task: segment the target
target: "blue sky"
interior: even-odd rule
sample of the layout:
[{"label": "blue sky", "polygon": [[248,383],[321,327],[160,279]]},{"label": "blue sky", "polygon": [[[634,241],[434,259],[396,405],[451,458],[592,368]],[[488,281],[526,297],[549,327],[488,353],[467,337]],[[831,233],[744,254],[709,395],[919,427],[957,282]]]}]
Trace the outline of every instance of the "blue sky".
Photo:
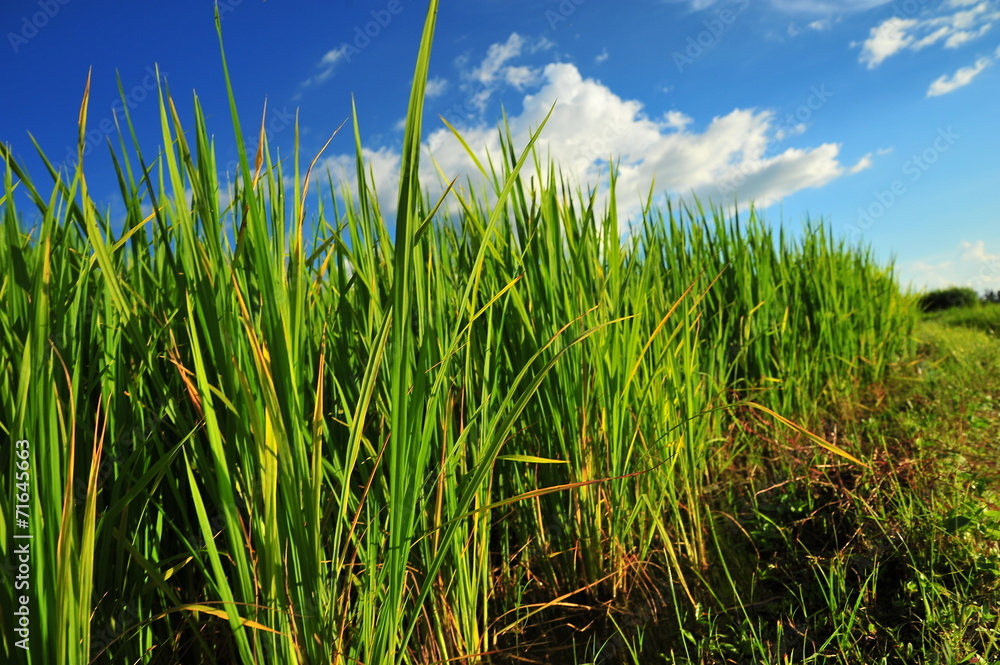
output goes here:
[{"label": "blue sky", "polygon": [[[437,116],[457,126],[476,150],[496,149],[496,125],[505,107],[516,139],[523,143],[555,101],[559,103],[540,144],[576,179],[595,184],[606,178],[606,157],[620,157],[619,201],[631,212],[654,178],[659,199],[694,194],[726,203],[754,201],[769,222],[797,229],[808,218],[825,220],[837,234],[871,244],[882,258],[895,257],[900,277],[918,288],[958,284],[982,290],[1000,288],[1000,0],[637,0],[615,3],[592,0],[445,0],[441,4],[425,121],[426,149],[449,176],[472,174],[474,168]],[[57,164],[72,156],[81,95],[89,68],[93,69],[89,126],[95,149],[86,157],[92,191],[111,205],[116,190],[104,144],[123,105],[115,88],[118,72],[145,152],[159,149],[154,68],[166,79],[184,120],[193,121],[191,94],[197,92],[215,137],[218,163],[223,170],[236,158],[211,3],[205,0],[125,4],[101,0],[6,0],[0,8],[0,135],[42,180],[28,132]],[[427,5],[419,0],[340,0],[334,1],[220,0],[226,48],[245,132],[258,125],[266,98],[269,143],[289,156],[298,113],[303,154],[311,157],[349,114],[352,93],[357,103],[365,151],[384,195],[393,191],[414,57]],[[336,176],[353,171],[353,140],[344,132],[333,140],[321,163]],[[438,182],[426,159],[426,184]]]}]

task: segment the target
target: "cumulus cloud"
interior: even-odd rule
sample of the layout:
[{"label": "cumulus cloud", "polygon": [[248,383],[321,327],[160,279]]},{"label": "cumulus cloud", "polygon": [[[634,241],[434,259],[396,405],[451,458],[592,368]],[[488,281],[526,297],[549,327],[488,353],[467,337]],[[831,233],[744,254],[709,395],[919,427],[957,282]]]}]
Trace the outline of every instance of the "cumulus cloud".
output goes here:
[{"label": "cumulus cloud", "polygon": [[[388,217],[395,213],[401,163],[401,154],[396,148],[382,147],[377,149],[362,148],[362,154],[366,175],[369,185],[374,185],[382,212]],[[310,187],[325,186],[327,174],[341,187],[345,188],[357,197],[358,185],[355,154],[338,154],[321,158],[311,174]],[[293,187],[297,184],[291,176],[285,176],[285,187]]]},{"label": "cumulus cloud", "polygon": [[[768,110],[736,109],[710,120],[701,131],[692,129],[693,119],[677,109],[658,119],[648,117],[639,101],[624,99],[596,80],[584,78],[573,64],[552,62],[543,69],[539,90],[523,97],[523,111],[509,120],[514,139],[523,145],[556,100],[558,104],[538,143],[543,155],[549,154],[571,175],[583,183],[593,183],[606,176],[608,158],[619,159],[619,185],[623,193],[646,191],[654,176],[659,190],[680,194],[694,193],[712,197],[738,195],[740,199],[767,205],[804,188],[819,187],[858,168],[865,168],[867,162],[848,168],[838,161],[840,146],[831,142],[811,149],[787,149],[774,155],[767,152],[779,139],[774,114]],[[448,131],[442,130],[430,134],[427,146],[446,173],[453,175],[471,173],[472,162]],[[499,155],[499,144],[494,127],[483,124],[460,128],[471,147]]]},{"label": "cumulus cloud", "polygon": [[851,46],[861,46],[859,61],[871,69],[878,67],[888,58],[907,49],[917,51],[939,43],[945,48],[954,49],[987,33],[1000,17],[1000,0],[958,0],[947,2],[933,12],[919,18],[902,18],[894,15],[871,29],[868,38]]},{"label": "cumulus cloud", "polygon": [[[636,211],[640,192],[646,194],[654,181],[657,193],[710,198],[766,206],[803,189],[821,187],[834,180],[869,167],[873,161],[870,153],[852,165],[841,162],[840,145],[832,142],[810,147],[781,148],[777,145],[796,128],[784,128],[771,110],[736,107],[712,118],[693,118],[678,108],[652,118],[639,101],[622,98],[603,83],[585,76],[571,63],[550,63],[538,69],[534,79],[524,81],[520,111],[507,117],[515,147],[523,147],[555,103],[555,109],[536,146],[543,160],[554,159],[565,175],[585,187],[598,186],[599,196],[604,198],[609,160],[614,159],[619,170],[618,187],[623,219]],[[485,186],[473,160],[447,127],[430,130],[425,140],[425,154],[434,159],[422,159],[422,182],[433,193],[442,190],[437,168],[449,179],[458,176],[460,185],[469,180],[477,187]],[[496,160],[502,152],[494,121],[449,119],[484,164],[488,153]],[[394,193],[400,158],[394,150],[366,151],[365,158],[372,161],[384,208],[394,204],[384,194]],[[484,64],[474,69],[479,80],[510,81],[515,53],[524,42],[508,40],[502,49],[493,49]],[[343,170],[353,184],[353,157],[340,156],[328,159],[327,165]],[[526,180],[535,174],[530,162],[524,173]]]},{"label": "cumulus cloud", "polygon": [[984,57],[977,60],[975,64],[971,66],[960,68],[951,76],[943,75],[931,83],[927,92],[927,97],[933,97],[947,94],[972,82],[975,77],[991,64],[991,59]]}]

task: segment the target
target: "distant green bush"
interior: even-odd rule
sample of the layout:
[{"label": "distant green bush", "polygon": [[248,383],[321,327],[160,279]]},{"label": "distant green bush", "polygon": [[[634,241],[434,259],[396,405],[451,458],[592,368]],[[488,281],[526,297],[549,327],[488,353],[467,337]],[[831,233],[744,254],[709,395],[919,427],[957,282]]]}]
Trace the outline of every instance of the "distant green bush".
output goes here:
[{"label": "distant green bush", "polygon": [[920,297],[920,306],[924,312],[932,312],[950,309],[958,307],[967,307],[979,303],[979,297],[975,290],[965,287],[954,287],[950,288],[932,291]]}]

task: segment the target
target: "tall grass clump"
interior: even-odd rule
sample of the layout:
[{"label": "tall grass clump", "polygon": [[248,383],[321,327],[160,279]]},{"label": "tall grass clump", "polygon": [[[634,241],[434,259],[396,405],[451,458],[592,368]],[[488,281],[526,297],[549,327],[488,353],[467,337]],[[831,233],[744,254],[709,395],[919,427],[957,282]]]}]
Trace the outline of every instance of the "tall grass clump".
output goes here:
[{"label": "tall grass clump", "polygon": [[[805,428],[884,377],[892,364],[908,357],[915,309],[869,250],[836,240],[819,224],[793,236],[765,225],[753,210],[741,216],[698,206],[658,209],[649,204],[629,235],[621,239],[613,169],[606,204],[570,185],[554,164],[541,163],[532,147],[543,126],[520,148],[501,127],[502,150],[482,192],[450,187],[444,200],[429,199],[418,181],[424,96],[437,8],[431,0],[419,51],[405,129],[396,219],[387,221],[361,155],[360,121],[353,118],[357,189],[321,188],[297,147],[290,160],[271,152],[262,130],[258,146],[245,146],[232,88],[229,95],[241,166],[231,190],[219,177],[214,144],[197,97],[192,121],[183,121],[165,84],[159,91],[160,150],[152,159],[138,147],[130,116],[111,153],[125,211],[123,220],[104,214],[89,193],[83,149],[88,95],[79,112],[80,161],[71,172],[58,172],[46,158],[48,191],[5,146],[0,233],[0,426],[7,438],[31,440],[31,651],[18,650],[8,630],[0,641],[4,663],[405,663],[501,661],[511,652],[556,648],[567,632],[566,617],[620,597],[643,609],[637,622],[674,621],[681,637],[684,615],[726,594],[712,513],[703,498],[737,458],[764,454],[747,441],[733,446],[732,430],[742,412],[802,435],[820,455],[860,464],[863,451],[840,447]],[[18,602],[13,568],[0,577],[0,614],[10,618]],[[13,496],[16,455],[5,446],[0,492]],[[11,562],[14,525],[7,511],[0,520],[0,555]]]}]

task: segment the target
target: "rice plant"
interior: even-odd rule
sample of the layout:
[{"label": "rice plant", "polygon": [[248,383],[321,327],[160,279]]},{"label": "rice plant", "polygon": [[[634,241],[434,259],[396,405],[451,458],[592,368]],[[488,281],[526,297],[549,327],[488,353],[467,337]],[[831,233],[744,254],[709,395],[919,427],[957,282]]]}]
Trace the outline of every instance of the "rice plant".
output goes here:
[{"label": "rice plant", "polygon": [[[852,399],[912,354],[913,302],[867,248],[846,245],[817,223],[794,235],[768,226],[753,209],[742,214],[691,202],[677,209],[646,206],[631,235],[621,239],[612,167],[606,208],[533,151],[544,125],[521,147],[500,127],[503,153],[491,156],[486,192],[455,184],[439,199],[422,190],[419,175],[424,96],[438,3],[430,0],[405,126],[396,220],[386,220],[362,157],[360,119],[351,122],[358,170],[355,191],[313,176],[318,156],[273,154],[261,129],[258,146],[247,146],[226,73],[240,168],[232,185],[220,177],[212,137],[196,96],[193,120],[182,120],[166,85],[159,88],[160,151],[142,152],[128,116],[112,156],[126,215],[112,219],[90,195],[83,149],[89,97],[85,90],[79,118],[80,160],[71,172],[59,172],[45,156],[47,190],[5,146],[0,235],[0,424],[7,438],[31,440],[31,651],[19,650],[10,631],[0,641],[5,663],[362,663],[501,662],[511,654],[558,652],[573,617],[620,597],[646,612],[644,622],[671,621],[681,642],[687,615],[729,593],[706,495],[737,459],[761,460],[766,451],[731,431],[750,412],[769,428],[805,435],[817,457],[861,465],[862,454],[803,427]],[[19,605],[15,569],[6,569],[0,583],[0,611],[9,618]],[[12,562],[15,526],[8,511],[0,519],[0,556]],[[7,446],[0,490],[13,496],[18,456]],[[608,616],[609,635],[625,629]],[[351,141],[341,130],[330,141]]]}]

